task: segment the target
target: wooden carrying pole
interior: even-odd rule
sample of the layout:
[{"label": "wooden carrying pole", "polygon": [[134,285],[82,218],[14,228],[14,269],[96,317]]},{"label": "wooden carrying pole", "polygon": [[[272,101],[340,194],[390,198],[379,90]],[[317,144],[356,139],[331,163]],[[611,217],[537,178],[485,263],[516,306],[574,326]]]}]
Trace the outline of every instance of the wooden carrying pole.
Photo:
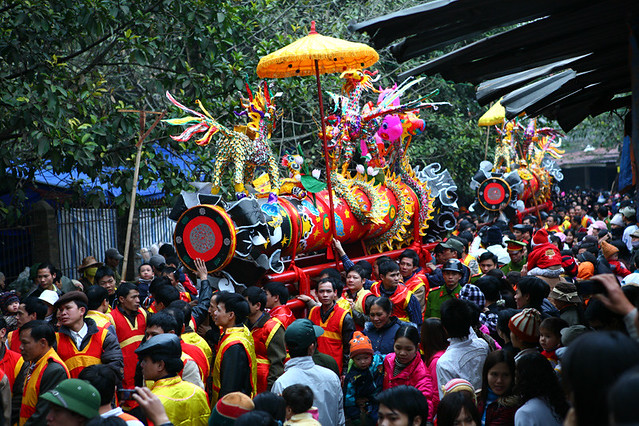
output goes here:
[{"label": "wooden carrying pole", "polygon": [[[136,144],[137,151],[136,155],[134,173],[129,212],[125,242],[121,280],[125,282],[126,273],[128,264],[131,235],[137,190],[138,185],[139,171],[143,143],[153,129],[158,125],[162,118],[166,115],[166,111],[159,112],[138,110],[133,110],[123,109],[117,111],[124,113],[134,112],[139,114],[140,118],[140,135],[137,143]],[[157,115],[157,117],[149,129],[145,131],[147,114],[152,115]]]}]

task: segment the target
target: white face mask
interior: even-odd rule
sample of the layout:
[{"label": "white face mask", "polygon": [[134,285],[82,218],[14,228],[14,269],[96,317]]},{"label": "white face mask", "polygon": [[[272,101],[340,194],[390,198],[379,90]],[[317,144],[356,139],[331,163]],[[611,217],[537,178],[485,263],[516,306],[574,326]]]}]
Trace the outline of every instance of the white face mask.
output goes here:
[{"label": "white face mask", "polygon": [[634,249],[635,249],[639,248],[639,241],[632,241],[631,244],[633,248]]}]

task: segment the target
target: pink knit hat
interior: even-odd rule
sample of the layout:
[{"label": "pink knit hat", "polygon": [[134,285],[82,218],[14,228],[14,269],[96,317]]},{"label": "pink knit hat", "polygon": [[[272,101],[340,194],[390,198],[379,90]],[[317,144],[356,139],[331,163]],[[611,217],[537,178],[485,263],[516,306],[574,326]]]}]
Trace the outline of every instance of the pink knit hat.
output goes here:
[{"label": "pink knit hat", "polygon": [[541,315],[535,308],[525,308],[519,313],[513,316],[510,320],[508,325],[511,332],[515,334],[521,341],[532,343],[536,342],[539,338],[540,332]]},{"label": "pink knit hat", "polygon": [[441,387],[443,391],[444,396],[451,393],[465,391],[469,392],[472,396],[476,404],[476,397],[475,390],[472,384],[468,381],[464,379],[456,378],[451,380]]}]

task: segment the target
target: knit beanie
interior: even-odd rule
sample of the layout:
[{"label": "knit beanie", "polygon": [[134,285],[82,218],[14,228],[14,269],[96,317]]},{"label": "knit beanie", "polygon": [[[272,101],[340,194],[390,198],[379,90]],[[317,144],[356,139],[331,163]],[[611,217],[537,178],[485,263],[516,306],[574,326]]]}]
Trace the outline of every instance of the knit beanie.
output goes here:
[{"label": "knit beanie", "polygon": [[7,307],[11,304],[15,302],[19,302],[20,301],[18,296],[17,295],[14,291],[4,293],[0,294],[0,306],[3,311],[6,311]]},{"label": "knit beanie", "polygon": [[471,394],[476,404],[476,395],[475,390],[472,384],[468,381],[460,378],[456,378],[451,380],[442,386],[443,394],[445,396],[451,393],[458,392],[466,391]]},{"label": "knit beanie", "polygon": [[531,244],[533,247],[542,244],[551,242],[549,240],[549,238],[548,234],[546,230],[547,229],[542,228],[535,233],[532,239]]},{"label": "knit beanie", "polygon": [[374,351],[373,352],[372,344],[369,338],[359,331],[354,331],[353,338],[350,342],[350,357],[351,359],[358,355],[363,354],[368,354],[373,355]]},{"label": "knit beanie", "polygon": [[240,392],[232,392],[219,399],[212,412],[209,423],[216,425],[227,426],[234,425],[237,418],[255,408],[254,404],[250,397]]},{"label": "knit beanie", "polygon": [[578,271],[578,266],[573,256],[567,255],[562,255],[561,261],[561,265],[564,270],[565,273],[571,277],[575,277],[577,275]]},{"label": "knit beanie", "polygon": [[619,252],[619,249],[613,245],[604,241],[602,241],[600,245],[604,256],[608,261],[610,257]]},{"label": "knit beanie", "polygon": [[519,313],[513,316],[510,320],[508,325],[511,332],[515,334],[519,339],[525,342],[532,343],[536,342],[539,338],[540,332],[541,315],[535,308],[525,308]]}]

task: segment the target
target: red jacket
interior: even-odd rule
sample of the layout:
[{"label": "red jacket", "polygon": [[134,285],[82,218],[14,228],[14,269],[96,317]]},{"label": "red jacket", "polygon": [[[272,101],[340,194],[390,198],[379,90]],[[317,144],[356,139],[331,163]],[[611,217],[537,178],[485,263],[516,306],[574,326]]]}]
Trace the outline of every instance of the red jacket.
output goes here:
[{"label": "red jacket", "polygon": [[622,277],[626,277],[626,276],[631,274],[631,271],[626,268],[620,261],[616,260],[609,260],[608,262],[612,269],[614,274]]},{"label": "red jacket", "polygon": [[433,395],[438,394],[437,383],[437,379],[431,376],[418,353],[416,355],[413,361],[396,376],[393,376],[396,354],[391,352],[384,358],[384,369],[383,388],[384,390],[402,385],[412,386],[421,391],[428,400],[429,410],[429,419],[434,418],[433,403]]}]

